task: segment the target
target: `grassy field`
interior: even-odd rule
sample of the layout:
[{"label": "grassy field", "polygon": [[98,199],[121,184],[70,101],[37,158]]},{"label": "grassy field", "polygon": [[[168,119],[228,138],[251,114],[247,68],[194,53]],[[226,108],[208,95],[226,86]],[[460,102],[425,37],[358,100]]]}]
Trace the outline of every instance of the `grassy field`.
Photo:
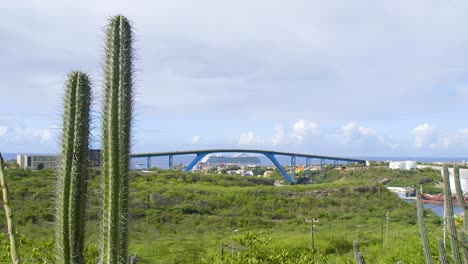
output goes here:
[{"label": "grassy field", "polygon": [[[339,171],[331,169],[313,174],[311,184],[277,187],[273,186],[274,179],[220,175],[208,175],[158,170],[151,173],[132,173],[130,201],[130,252],[138,255],[138,263],[247,263],[311,263],[346,263],[354,260],[352,241],[358,238],[361,250],[369,263],[396,263],[399,259],[406,263],[423,263],[424,259],[417,226],[415,207],[398,198],[387,190],[382,182],[392,186],[415,186],[423,183],[423,189],[437,192],[441,178],[439,174],[431,170],[400,172],[379,168]],[[20,250],[26,263],[53,263],[54,207],[55,170],[33,172],[7,168],[6,173],[11,195],[11,203],[18,232],[21,236]],[[88,263],[96,263],[98,255],[99,221],[101,207],[100,172],[95,169],[90,180],[86,246]],[[434,254],[436,250],[435,237],[441,237],[441,219],[429,211],[426,220],[429,228]],[[304,222],[305,218],[320,218],[314,227],[315,253],[311,249],[310,224]],[[0,260],[8,262],[7,238],[3,235],[0,241],[2,249]],[[5,232],[5,226],[2,220],[1,229]]]}]

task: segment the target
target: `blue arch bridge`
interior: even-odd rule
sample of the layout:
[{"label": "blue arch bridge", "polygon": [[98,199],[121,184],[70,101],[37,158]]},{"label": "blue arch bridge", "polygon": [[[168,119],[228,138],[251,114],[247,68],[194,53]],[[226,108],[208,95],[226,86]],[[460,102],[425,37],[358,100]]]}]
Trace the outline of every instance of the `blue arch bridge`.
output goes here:
[{"label": "blue arch bridge", "polygon": [[[169,160],[169,169],[173,169],[173,157],[179,155],[195,155],[195,157],[183,171],[187,172],[191,171],[195,165],[203,159],[207,155],[215,153],[247,153],[262,154],[271,160],[272,163],[276,166],[287,181],[293,184],[295,183],[295,176],[296,158],[305,158],[306,162],[306,175],[308,175],[310,171],[310,159],[316,159],[320,160],[320,165],[326,164],[332,162],[335,166],[340,162],[366,164],[366,160],[357,159],[340,157],[326,156],[307,154],[261,150],[247,149],[208,149],[206,150],[193,150],[185,151],[163,152],[143,153],[130,155],[133,158],[146,158],[146,168],[150,170],[151,164],[151,158],[154,157],[168,156]],[[290,173],[287,172],[275,156],[285,156],[290,157],[291,162],[290,165]]]}]

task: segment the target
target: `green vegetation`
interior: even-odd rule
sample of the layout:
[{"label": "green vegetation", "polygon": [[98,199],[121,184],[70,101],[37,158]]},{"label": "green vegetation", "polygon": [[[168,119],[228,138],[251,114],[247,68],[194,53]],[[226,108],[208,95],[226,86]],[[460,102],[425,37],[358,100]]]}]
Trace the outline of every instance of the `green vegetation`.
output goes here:
[{"label": "green vegetation", "polygon": [[132,97],[132,66],[133,58],[131,25],[125,17],[118,15],[111,19],[107,31],[105,73],[105,89],[103,113],[103,174],[102,181],[104,200],[102,223],[103,227],[101,241],[101,258],[103,263],[126,263],[128,252],[128,209],[130,146],[133,102]]},{"label": "green vegetation", "polygon": [[[392,170],[387,167],[349,168],[343,169],[335,168],[331,166],[327,166],[321,171],[311,171],[310,176],[306,177],[304,172],[299,172],[297,175],[297,183],[312,183],[316,184],[331,183],[349,184],[348,183],[359,185],[372,183],[373,184],[382,184],[386,186],[399,187],[412,187],[418,190],[421,184],[424,193],[435,194],[443,193],[443,181],[439,171],[428,168],[407,171],[405,170]],[[275,172],[273,176],[274,179],[280,180],[284,179],[282,175],[279,172]]]},{"label": "green vegetation", "polygon": [[[138,263],[249,263],[345,263],[349,259],[354,259],[352,242],[358,238],[361,251],[367,261],[374,263],[396,263],[399,259],[405,263],[420,263],[425,261],[418,232],[415,206],[402,201],[380,184],[380,176],[365,180],[358,178],[348,178],[329,183],[274,187],[274,179],[225,175],[209,175],[171,171],[156,170],[150,173],[130,173],[129,253],[137,253]],[[54,224],[53,184],[55,171],[48,170],[35,172],[7,169],[6,176],[10,182],[12,206],[16,209],[15,220],[21,235],[19,240],[22,251],[28,253],[24,258],[25,263],[45,263],[54,259],[51,228]],[[102,207],[99,170],[94,170],[90,175],[88,187],[89,200],[86,215],[87,226],[85,242],[85,252],[87,263],[97,263],[99,259],[99,221]],[[441,218],[426,210],[426,223],[430,242],[441,236]],[[304,218],[320,218],[313,230],[317,251],[313,254],[310,247],[310,224],[305,223]],[[415,178],[423,177],[424,171],[414,172]],[[0,261],[8,260],[9,255],[0,256]],[[389,222],[387,227],[385,215],[389,211]],[[437,244],[433,243],[432,251],[437,252]],[[7,244],[2,241],[0,247],[5,249]]]}]

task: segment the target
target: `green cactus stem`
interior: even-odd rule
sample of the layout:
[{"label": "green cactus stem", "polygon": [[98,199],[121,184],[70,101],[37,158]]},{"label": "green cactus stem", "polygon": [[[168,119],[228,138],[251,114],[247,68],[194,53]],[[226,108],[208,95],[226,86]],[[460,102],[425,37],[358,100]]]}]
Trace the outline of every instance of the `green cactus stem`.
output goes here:
[{"label": "green cactus stem", "polygon": [[444,183],[444,204],[446,212],[446,219],[449,235],[453,260],[454,264],[461,264],[462,262],[458,242],[458,237],[455,224],[454,217],[452,199],[452,194],[450,188],[448,167],[445,164],[443,167],[442,175]]},{"label": "green cactus stem", "polygon": [[417,205],[417,213],[418,223],[420,231],[421,239],[425,256],[426,262],[426,264],[431,264],[433,263],[428,236],[424,218],[424,209],[422,204],[421,195],[420,190],[416,191]]},{"label": "green cactus stem", "polygon": [[[465,244],[468,240],[468,235],[465,233],[468,232],[468,203],[465,202],[464,197],[463,190],[462,192],[460,181],[460,170],[458,164],[454,164],[454,173],[453,177],[455,185],[456,195],[458,201],[461,207],[462,207],[464,211],[463,228],[463,233],[465,234],[460,235],[462,240]],[[462,249],[463,256],[466,261],[464,262],[467,263],[468,261],[468,250],[467,248],[463,246]]]},{"label": "green cactus stem", "polygon": [[129,166],[133,100],[132,83],[132,64],[133,60],[132,49],[132,35],[130,23],[124,16],[119,15],[111,18],[107,31],[105,73],[105,94],[103,112],[103,188],[104,192],[103,225],[101,244],[101,263],[126,263],[128,247],[128,178]]},{"label": "green cactus stem", "polygon": [[59,171],[57,185],[57,217],[56,240],[56,249],[57,263],[85,263],[84,254],[84,239],[85,223],[84,219],[85,213],[88,172],[88,154],[89,144],[90,108],[91,98],[90,79],[86,74],[77,71],[71,73],[66,84],[66,92],[64,100],[63,128],[62,137],[62,147]]},{"label": "green cactus stem", "polygon": [[2,191],[3,202],[3,206],[5,211],[5,218],[6,216],[8,234],[10,242],[10,256],[13,264],[21,264],[18,248],[13,220],[12,213],[9,203],[8,194],[8,190],[3,172],[4,162],[3,164],[3,159],[0,152],[0,183]]},{"label": "green cactus stem", "polygon": [[441,263],[442,264],[449,264],[449,262],[447,254],[445,249],[443,240],[442,239],[438,239],[437,241],[438,243],[439,259]]}]

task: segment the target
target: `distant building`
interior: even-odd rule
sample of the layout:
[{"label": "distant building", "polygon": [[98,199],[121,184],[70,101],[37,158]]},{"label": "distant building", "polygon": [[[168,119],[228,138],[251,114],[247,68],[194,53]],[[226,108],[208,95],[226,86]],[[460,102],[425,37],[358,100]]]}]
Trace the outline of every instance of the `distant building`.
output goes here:
[{"label": "distant building", "polygon": [[395,193],[401,198],[415,197],[416,195],[416,193],[414,189],[410,187],[387,187],[387,189],[393,193]]},{"label": "distant building", "polygon": [[392,169],[408,170],[415,169],[417,168],[417,164],[416,161],[412,161],[408,160],[409,161],[395,161],[389,162],[389,168]]},{"label": "distant building", "polygon": [[[17,155],[17,162],[20,168],[24,169],[37,170],[48,169],[52,168],[53,169],[58,168],[59,164],[59,156],[55,155]],[[102,165],[102,151],[99,149],[89,149],[89,157],[90,167],[98,167]]]},{"label": "distant building", "polygon": [[397,194],[400,198],[404,198],[413,197],[417,194],[415,194],[415,189],[410,187],[387,187],[390,191]]},{"label": "distant building", "polygon": [[57,168],[59,163],[58,156],[48,155],[17,155],[17,162],[20,168],[26,169],[27,168],[33,170],[40,170],[44,169]]}]

